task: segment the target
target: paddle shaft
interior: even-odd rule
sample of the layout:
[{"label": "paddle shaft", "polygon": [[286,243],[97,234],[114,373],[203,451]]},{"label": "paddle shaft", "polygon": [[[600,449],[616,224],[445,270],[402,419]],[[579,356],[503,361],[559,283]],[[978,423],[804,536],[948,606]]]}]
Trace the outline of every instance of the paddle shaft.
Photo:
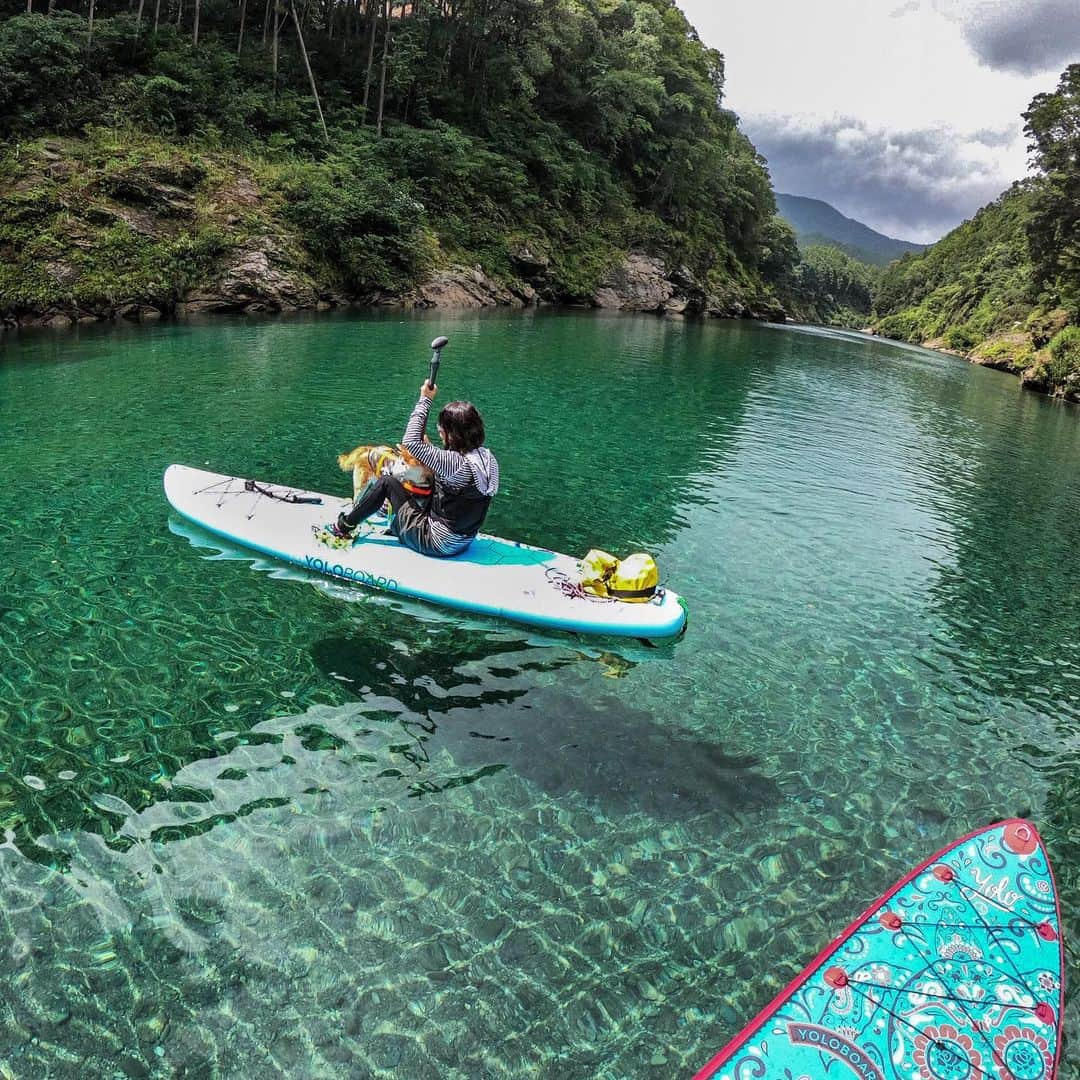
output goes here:
[{"label": "paddle shaft", "polygon": [[436,385],[437,376],[440,364],[442,350],[448,343],[448,337],[438,337],[432,342],[432,346],[433,353],[431,358],[428,382],[429,387],[434,388]]}]

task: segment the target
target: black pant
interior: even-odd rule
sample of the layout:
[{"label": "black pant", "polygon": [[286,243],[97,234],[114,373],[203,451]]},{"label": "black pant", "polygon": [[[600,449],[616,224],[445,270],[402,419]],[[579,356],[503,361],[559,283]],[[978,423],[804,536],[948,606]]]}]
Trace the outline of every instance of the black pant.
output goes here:
[{"label": "black pant", "polygon": [[349,512],[344,515],[344,523],[352,529],[381,507],[388,498],[394,511],[390,527],[402,544],[421,554],[438,556],[443,554],[432,541],[430,523],[426,507],[419,505],[396,477],[385,475],[378,478],[365,489]]}]

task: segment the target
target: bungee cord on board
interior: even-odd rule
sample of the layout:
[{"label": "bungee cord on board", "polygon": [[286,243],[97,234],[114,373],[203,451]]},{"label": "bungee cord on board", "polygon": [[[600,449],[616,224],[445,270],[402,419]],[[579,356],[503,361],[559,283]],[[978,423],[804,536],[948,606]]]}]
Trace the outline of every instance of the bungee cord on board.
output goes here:
[{"label": "bungee cord on board", "polygon": [[[1016,963],[1007,946],[1009,941],[1025,931],[1016,929],[1016,923],[1048,943],[1060,940],[1048,921],[1036,922],[1013,908],[960,878],[950,866],[940,864],[929,871],[940,883],[953,886],[977,919],[978,923],[909,922],[887,910],[880,912],[877,921],[888,930],[904,935],[945,990],[952,990],[953,982],[947,971],[939,969],[940,958],[928,955],[922,946],[931,947],[924,932],[928,929],[965,929],[982,931],[989,940],[1001,946],[1001,958],[1011,970],[1006,976],[1037,1003],[1031,1005],[1014,1002],[1011,1007],[1030,1012],[1039,1021],[1057,1030],[1059,1021],[1051,1006],[1041,1001]],[[903,996],[949,1002],[957,1006],[967,1019],[967,1026],[990,1052],[990,1058],[1001,1077],[1020,1080],[1002,1059],[984,1026],[969,1010],[976,1000],[958,993],[939,993],[920,987],[905,985],[894,986],[862,978],[852,978],[840,967],[825,972],[825,980],[834,990],[847,989],[868,1001],[898,1022],[916,1032],[943,1054],[956,1055],[958,1048],[932,1036],[885,1003],[885,995]],[[988,922],[969,894],[973,894],[1012,918],[1014,925],[1004,926]],[[993,1075],[964,1054],[964,1065],[980,1075],[989,1077]],[[881,997],[873,996],[871,990],[881,990]]]},{"label": "bungee cord on board", "polygon": [[257,497],[246,520],[253,520],[259,502],[264,498],[291,504],[323,505],[323,499],[316,496],[299,495],[292,489],[276,490],[251,479],[242,480],[242,489],[230,490],[230,486],[241,479],[237,477],[231,477],[192,492],[195,496],[220,489],[216,507],[220,508],[224,505],[226,497],[254,493]]}]

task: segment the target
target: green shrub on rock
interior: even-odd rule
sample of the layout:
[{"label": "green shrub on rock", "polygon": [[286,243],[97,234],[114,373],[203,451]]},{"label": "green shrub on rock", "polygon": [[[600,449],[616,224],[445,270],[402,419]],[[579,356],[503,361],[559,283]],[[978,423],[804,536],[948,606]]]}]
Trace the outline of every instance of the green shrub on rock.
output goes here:
[{"label": "green shrub on rock", "polygon": [[880,320],[876,327],[876,332],[880,335],[890,339],[921,343],[926,337],[920,322],[918,309],[909,309],[886,317]]},{"label": "green shrub on rock", "polygon": [[431,245],[425,232],[425,208],[400,184],[395,184],[384,168],[374,158],[356,153],[331,157],[323,162],[299,162],[287,167],[280,185],[287,200],[282,215],[299,230],[302,241],[316,259],[340,270],[345,288],[360,293],[382,290],[404,290],[421,278],[431,258]]},{"label": "green shrub on rock", "polygon": [[1049,347],[1051,362],[1051,371],[1056,379],[1063,381],[1071,376],[1080,376],[1080,327],[1071,326],[1060,331],[1051,341]]},{"label": "green shrub on rock", "polygon": [[1035,362],[1035,351],[1030,339],[1026,334],[1012,333],[982,342],[974,351],[972,358],[986,365],[1021,373]]},{"label": "green shrub on rock", "polygon": [[944,335],[944,343],[947,348],[967,353],[979,342],[981,336],[970,328],[967,324],[949,328]]},{"label": "green shrub on rock", "polygon": [[1026,328],[1029,332],[1036,347],[1041,348],[1045,346],[1061,331],[1067,326],[1069,321],[1068,314],[1064,309],[1059,308],[1048,311],[1039,308],[1032,312],[1026,322]]},{"label": "green shrub on rock", "polygon": [[1080,327],[1070,326],[1057,333],[1026,377],[1026,381],[1045,391],[1074,399],[1080,399]]}]

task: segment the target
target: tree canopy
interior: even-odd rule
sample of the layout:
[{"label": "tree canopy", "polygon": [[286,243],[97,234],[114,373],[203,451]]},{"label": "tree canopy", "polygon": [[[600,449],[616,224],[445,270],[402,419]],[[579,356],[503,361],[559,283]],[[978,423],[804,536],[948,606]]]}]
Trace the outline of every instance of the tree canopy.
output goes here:
[{"label": "tree canopy", "polygon": [[1053,292],[1072,311],[1074,319],[1080,319],[1080,64],[1072,64],[1062,75],[1056,92],[1037,95],[1024,115],[1033,161],[1043,177],[1032,201],[1027,227],[1036,284]]},{"label": "tree canopy", "polygon": [[1055,91],[1037,95],[1023,115],[1036,175],[1014,185],[922,255],[904,258],[885,269],[876,292],[877,329],[883,334],[912,341],[940,343],[988,363],[1024,372],[1026,381],[1049,391],[1080,399],[1080,358],[1075,327],[1080,321],[1080,64],[1073,64],[1062,75]]},{"label": "tree canopy", "polygon": [[18,0],[0,0],[0,138],[13,140],[49,130],[68,134],[101,124],[330,165],[308,196],[313,222],[332,209],[341,220],[334,244],[349,244],[364,227],[364,214],[342,214],[382,183],[412,206],[406,215],[432,228],[440,243],[499,271],[518,239],[570,257],[584,288],[603,258],[588,271],[585,250],[647,246],[700,276],[753,284],[791,271],[790,252],[775,243],[774,197],[764,163],[723,104],[724,59],[703,43],[672,0],[276,0],[249,5],[248,0]]}]

